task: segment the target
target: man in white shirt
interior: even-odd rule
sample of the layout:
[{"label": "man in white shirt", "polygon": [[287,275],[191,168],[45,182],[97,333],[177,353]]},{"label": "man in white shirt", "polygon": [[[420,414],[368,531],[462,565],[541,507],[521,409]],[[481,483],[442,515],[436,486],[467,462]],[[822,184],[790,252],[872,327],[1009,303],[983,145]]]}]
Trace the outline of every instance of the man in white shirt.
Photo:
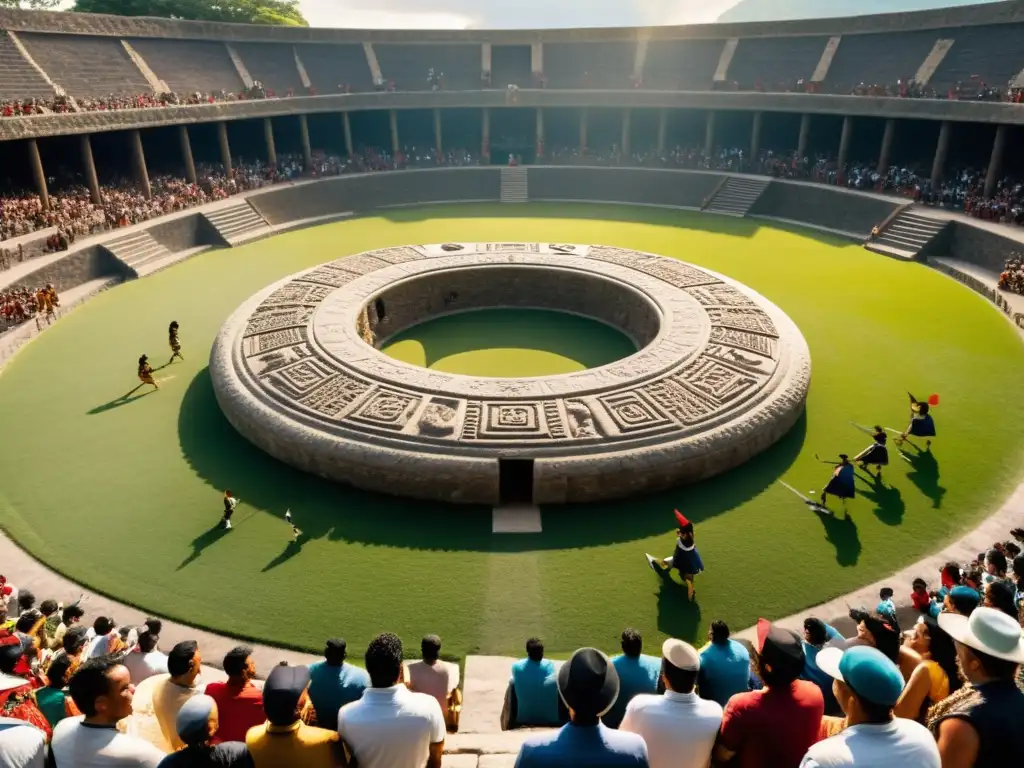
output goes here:
[{"label": "man in white shirt", "polygon": [[0,764],[6,768],[44,768],[46,755],[46,736],[42,731],[24,721],[12,718],[2,717],[0,721]]},{"label": "man in white shirt", "polygon": [[647,744],[650,768],[707,768],[710,764],[712,751],[723,717],[723,709],[717,702],[701,698],[694,691],[700,667],[700,655],[694,647],[680,640],[671,638],[663,643],[661,677],[667,690],[663,696],[644,694],[636,696],[629,702],[619,730],[641,735]]},{"label": "man in white shirt", "polygon": [[342,706],[338,716],[338,731],[360,768],[396,768],[400,766],[425,766],[429,768],[440,768],[446,730],[444,717],[437,700],[432,696],[408,690],[403,683],[402,644],[398,637],[390,633],[384,633],[375,638],[368,647],[365,656],[365,665],[373,686],[364,692],[361,699]]},{"label": "man in white shirt", "polygon": [[54,729],[51,745],[52,758],[59,768],[156,768],[165,755],[146,741],[117,732],[117,723],[132,714],[132,689],[128,669],[114,660],[101,658],[87,661],[75,673],[69,684],[71,696],[83,716],[63,719]]},{"label": "man in white shirt", "polygon": [[[144,680],[157,675],[168,673],[168,656],[156,649],[159,641],[159,627],[147,625],[138,633],[138,643],[135,649],[124,658],[123,663],[129,670],[132,684],[137,686]],[[148,620],[156,624],[160,624],[159,620]]]},{"label": "man in white shirt", "polygon": [[833,693],[846,716],[847,727],[841,732],[810,747],[800,764],[800,768],[887,768],[891,766],[913,766],[917,768],[940,768],[941,760],[935,739],[927,729],[917,722],[893,716],[893,708],[903,690],[904,680],[899,668],[875,647],[862,645],[846,649],[826,648],[819,652],[816,659],[818,667],[833,678]]}]

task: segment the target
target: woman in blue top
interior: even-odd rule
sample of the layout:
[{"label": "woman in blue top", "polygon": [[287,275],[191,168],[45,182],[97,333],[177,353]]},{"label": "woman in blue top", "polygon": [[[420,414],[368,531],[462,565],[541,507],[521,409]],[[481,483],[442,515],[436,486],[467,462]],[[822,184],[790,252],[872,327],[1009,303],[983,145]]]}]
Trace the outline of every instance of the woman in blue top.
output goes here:
[{"label": "woman in blue top", "polygon": [[[907,428],[900,436],[900,442],[904,441],[909,436],[929,438],[936,436],[935,422],[929,412],[931,406],[926,402],[917,401],[912,394],[908,393],[910,398],[911,420]],[[926,439],[926,447],[930,447],[932,439]]]},{"label": "woman in blue top", "polygon": [[843,500],[855,498],[855,469],[847,454],[839,454],[840,462],[834,466],[832,476],[828,483],[821,493],[820,506],[827,508],[827,496],[832,495]]}]

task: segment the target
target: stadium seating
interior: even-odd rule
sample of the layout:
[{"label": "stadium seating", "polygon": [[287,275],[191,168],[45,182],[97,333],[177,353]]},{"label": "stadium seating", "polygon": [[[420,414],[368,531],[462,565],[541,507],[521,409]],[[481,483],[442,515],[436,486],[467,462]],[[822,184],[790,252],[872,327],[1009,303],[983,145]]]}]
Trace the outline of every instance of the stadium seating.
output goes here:
[{"label": "stadium seating", "polygon": [[711,85],[724,44],[724,40],[701,40],[683,41],[651,40],[648,46],[643,75],[644,88],[660,90],[709,90]]},{"label": "stadium seating", "polygon": [[310,44],[295,46],[314,88],[321,94],[334,93],[338,91],[338,86],[348,85],[351,90],[357,92],[373,91],[372,77],[363,47],[358,44],[334,45],[318,45]]},{"label": "stadium seating", "polygon": [[265,87],[273,90],[279,97],[291,90],[295,94],[302,94],[306,92],[300,77],[295,59],[293,46],[289,45],[254,43],[231,43],[235,50],[241,58],[247,70],[254,80],[262,83]]},{"label": "stadium seating", "polygon": [[1024,69],[1024,24],[1000,25],[969,27],[943,32],[943,36],[954,40],[954,44],[933,75],[929,84],[941,93],[955,87],[961,81],[966,83],[973,78],[979,78],[991,86],[1003,87]]},{"label": "stadium seating", "polygon": [[90,37],[75,35],[55,35],[23,33],[20,38],[32,56],[54,81],[74,97],[98,97],[113,94],[128,96],[149,92],[153,90],[128,55],[119,39],[111,37]]},{"label": "stadium seating", "polygon": [[444,45],[436,44],[397,44],[375,43],[374,47],[383,77],[394,82],[397,91],[415,91],[432,90],[427,74],[431,68],[438,74],[443,74],[443,88],[447,90],[480,89],[482,56],[481,46],[477,44]]},{"label": "stadium seating", "polygon": [[761,83],[765,90],[775,90],[783,86],[790,86],[800,79],[809,81],[828,41],[828,37],[806,37],[776,38],[749,38],[740,40],[727,73],[727,80],[737,82],[744,90]]},{"label": "stadium seating", "polygon": [[6,33],[0,33],[0,99],[52,98],[54,94],[53,90],[23,56]]},{"label": "stadium seating", "polygon": [[843,35],[825,81],[827,89],[837,91],[847,91],[858,84],[875,85],[889,85],[901,80],[906,81],[914,78],[918,69],[930,52],[936,40],[945,34],[935,30],[924,30],[885,34]]},{"label": "stadium seating", "polygon": [[511,84],[521,87],[527,87],[532,83],[531,48],[526,45],[513,46],[507,45],[493,45],[491,51],[491,85],[496,88],[504,88]]},{"label": "stadium seating", "polygon": [[636,44],[632,42],[595,42],[591,43],[557,43],[544,45],[544,71],[549,88],[595,88],[622,89],[630,87],[633,70]]},{"label": "stadium seating", "polygon": [[154,73],[174,91],[182,94],[197,91],[208,93],[224,90],[232,93],[240,91],[244,86],[223,44],[215,42],[179,41],[140,38],[129,41],[132,46],[145,60]]}]

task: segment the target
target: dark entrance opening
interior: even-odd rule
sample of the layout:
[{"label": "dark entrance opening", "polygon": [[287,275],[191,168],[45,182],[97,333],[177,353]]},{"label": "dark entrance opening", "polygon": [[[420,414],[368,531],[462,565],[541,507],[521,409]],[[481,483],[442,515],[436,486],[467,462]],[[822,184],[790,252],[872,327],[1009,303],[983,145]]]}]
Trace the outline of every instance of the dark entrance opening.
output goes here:
[{"label": "dark entrance opening", "polygon": [[534,459],[499,459],[499,504],[533,504],[533,481]]},{"label": "dark entrance opening", "polygon": [[377,298],[374,303],[374,307],[376,316],[379,321],[383,321],[386,317],[386,309],[385,304],[382,298]]}]

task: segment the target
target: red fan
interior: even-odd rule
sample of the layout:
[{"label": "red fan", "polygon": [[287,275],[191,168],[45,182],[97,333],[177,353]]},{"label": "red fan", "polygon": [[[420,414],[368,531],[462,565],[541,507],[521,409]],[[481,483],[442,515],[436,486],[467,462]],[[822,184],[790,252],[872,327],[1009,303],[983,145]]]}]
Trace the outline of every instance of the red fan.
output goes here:
[{"label": "red fan", "polygon": [[939,403],[939,394],[933,394],[929,396],[928,401],[929,406],[937,406]]}]

